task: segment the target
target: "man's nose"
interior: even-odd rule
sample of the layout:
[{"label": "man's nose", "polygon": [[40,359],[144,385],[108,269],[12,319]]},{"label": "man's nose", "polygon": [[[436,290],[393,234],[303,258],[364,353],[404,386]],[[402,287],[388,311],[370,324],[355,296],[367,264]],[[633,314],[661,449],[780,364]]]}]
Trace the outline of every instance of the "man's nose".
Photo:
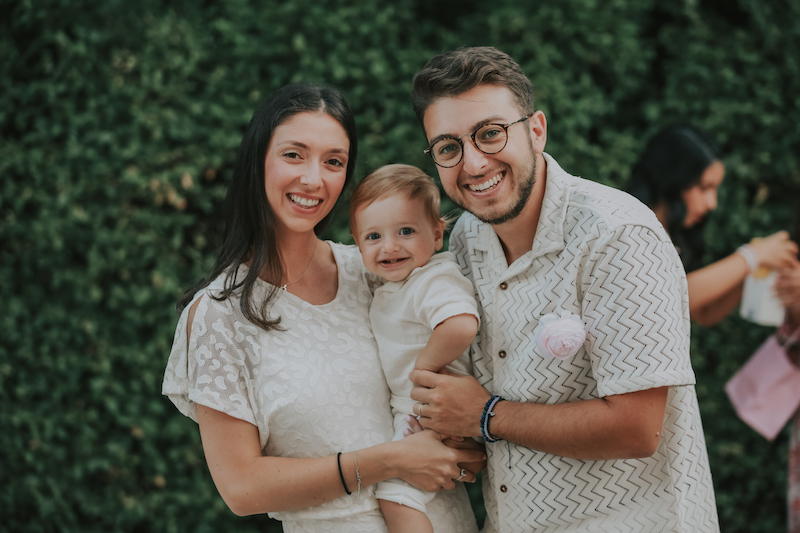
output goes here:
[{"label": "man's nose", "polygon": [[717,191],[713,190],[708,192],[708,209],[713,211],[714,210],[715,210],[718,204]]},{"label": "man's nose", "polygon": [[462,157],[463,161],[463,170],[470,175],[480,175],[488,164],[488,156],[478,149],[469,137],[463,141],[463,152]]}]

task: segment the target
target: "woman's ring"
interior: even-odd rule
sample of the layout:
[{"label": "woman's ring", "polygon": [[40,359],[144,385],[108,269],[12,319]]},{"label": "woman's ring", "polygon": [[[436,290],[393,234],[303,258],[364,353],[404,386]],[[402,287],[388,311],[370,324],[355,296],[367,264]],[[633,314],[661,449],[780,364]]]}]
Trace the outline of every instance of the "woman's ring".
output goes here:
[{"label": "woman's ring", "polygon": [[418,411],[418,418],[423,416],[422,412],[422,408],[426,405],[425,403],[421,403],[419,406]]},{"label": "woman's ring", "polygon": [[467,473],[466,469],[462,468],[460,472],[460,474],[456,480],[457,481],[464,477]]}]

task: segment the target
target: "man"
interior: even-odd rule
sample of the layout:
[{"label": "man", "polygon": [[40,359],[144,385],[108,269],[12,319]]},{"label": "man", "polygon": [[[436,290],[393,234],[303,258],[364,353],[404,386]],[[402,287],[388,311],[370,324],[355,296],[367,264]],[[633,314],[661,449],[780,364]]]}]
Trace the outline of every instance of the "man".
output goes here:
[{"label": "man", "polygon": [[[622,192],[567,174],[544,150],[547,132],[546,116],[533,108],[532,84],[509,56],[491,47],[459,49],[433,58],[414,78],[413,102],[446,193],[467,211],[453,228],[450,243],[464,274],[474,282],[483,320],[473,347],[475,378],[413,371],[415,409],[422,425],[448,435],[484,436],[489,460],[484,480],[488,532],[623,531],[718,532],[716,507],[689,357],[689,317],[685,276],[673,245],[649,209]],[[580,318],[587,337],[572,353],[549,357],[547,346],[541,344],[540,317],[550,314]]]}]

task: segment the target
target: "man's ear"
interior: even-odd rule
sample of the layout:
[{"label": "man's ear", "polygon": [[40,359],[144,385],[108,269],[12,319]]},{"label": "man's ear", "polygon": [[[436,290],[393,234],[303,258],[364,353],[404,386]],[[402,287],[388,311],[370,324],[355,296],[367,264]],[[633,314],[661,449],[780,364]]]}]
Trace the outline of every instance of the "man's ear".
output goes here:
[{"label": "man's ear", "polygon": [[547,121],[543,111],[537,111],[529,118],[529,125],[534,152],[538,154],[544,152],[547,136]]}]

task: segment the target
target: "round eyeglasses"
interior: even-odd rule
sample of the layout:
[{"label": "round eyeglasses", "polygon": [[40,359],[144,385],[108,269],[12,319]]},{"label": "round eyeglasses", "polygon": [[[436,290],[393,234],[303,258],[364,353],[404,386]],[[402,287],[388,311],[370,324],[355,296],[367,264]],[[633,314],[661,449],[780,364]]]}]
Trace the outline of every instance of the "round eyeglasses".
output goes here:
[{"label": "round eyeglasses", "polygon": [[508,128],[515,124],[529,119],[533,115],[529,114],[516,121],[505,124],[497,124],[491,123],[480,127],[471,133],[459,137],[447,136],[439,139],[423,151],[430,156],[436,165],[445,168],[450,168],[459,164],[463,157],[464,148],[462,138],[466,136],[470,136],[475,147],[485,154],[490,155],[498,153],[504,149],[508,140]]}]

